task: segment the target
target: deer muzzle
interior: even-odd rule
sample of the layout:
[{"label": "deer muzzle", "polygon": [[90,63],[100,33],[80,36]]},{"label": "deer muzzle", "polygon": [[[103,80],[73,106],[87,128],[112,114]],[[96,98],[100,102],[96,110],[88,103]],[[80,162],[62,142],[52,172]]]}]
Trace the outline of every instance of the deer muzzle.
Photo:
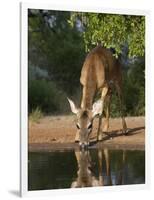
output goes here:
[{"label": "deer muzzle", "polygon": [[79,142],[80,149],[87,149],[89,145],[89,142]]}]

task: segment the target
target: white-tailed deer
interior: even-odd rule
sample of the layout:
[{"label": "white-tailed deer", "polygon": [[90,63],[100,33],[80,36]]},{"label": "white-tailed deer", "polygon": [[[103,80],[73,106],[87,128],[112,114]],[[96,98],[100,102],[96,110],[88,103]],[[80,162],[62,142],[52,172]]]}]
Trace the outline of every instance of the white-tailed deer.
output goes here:
[{"label": "white-tailed deer", "polygon": [[100,179],[97,179],[94,175],[91,170],[91,159],[90,152],[88,151],[75,151],[75,156],[77,161],[78,169],[77,174],[77,178],[72,182],[71,186],[72,188],[85,187],[89,187],[98,186],[100,185],[99,180]]},{"label": "white-tailed deer", "polygon": [[[109,150],[105,148],[106,149],[98,149],[98,176],[94,168],[92,158],[89,150],[76,150],[75,152],[75,156],[77,163],[78,168],[77,175],[76,179],[72,182],[71,186],[72,188],[85,187],[89,187],[100,186],[111,185],[115,184],[116,185],[123,185],[124,183],[124,171],[126,160],[126,151],[122,151],[122,159],[121,159],[117,161],[116,159],[116,165],[117,169],[114,169],[111,173],[110,161],[111,163],[110,156],[110,152]],[[96,164],[96,159],[95,162]],[[112,176],[113,173],[113,178]]]},{"label": "white-tailed deer", "polygon": [[[109,127],[110,106],[111,92],[111,88],[113,84],[117,91],[120,102],[120,110],[122,119],[123,133],[126,134],[127,132],[127,128],[125,120],[123,113],[122,90],[122,75],[121,66],[119,62],[112,54],[110,50],[104,48],[100,45],[96,46],[87,56],[83,65],[81,73],[80,81],[83,87],[82,93],[81,106],[80,108],[77,108],[72,100],[68,99],[72,112],[77,115],[77,120],[76,125],[78,130],[76,134],[75,141],[79,141],[81,147],[87,146],[89,143],[89,134],[91,134],[93,121],[96,115],[99,115],[99,121],[97,133],[97,140],[102,140],[102,131],[101,129],[103,112],[106,118],[104,125],[103,132],[107,132]],[[95,94],[99,91],[101,92],[101,98],[94,103]],[[106,104],[106,108],[104,111],[104,104]]]}]

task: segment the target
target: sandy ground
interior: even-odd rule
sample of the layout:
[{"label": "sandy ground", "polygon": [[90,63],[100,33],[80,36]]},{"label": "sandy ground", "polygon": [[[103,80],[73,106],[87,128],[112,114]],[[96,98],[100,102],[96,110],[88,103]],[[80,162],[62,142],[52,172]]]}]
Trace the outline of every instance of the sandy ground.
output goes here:
[{"label": "sandy ground", "polygon": [[[76,128],[74,120],[74,116],[54,116],[50,117],[45,117],[40,119],[38,123],[29,122],[29,135],[28,139],[29,143],[29,151],[49,151],[57,149],[70,149],[78,147],[78,144],[74,143]],[[93,131],[91,134],[91,147],[103,147],[113,148],[140,149],[144,149],[145,143],[145,117],[129,117],[125,119],[129,130],[128,135],[124,136],[121,131],[122,126],[120,118],[110,119],[110,126],[108,135],[104,133],[103,141],[98,143],[96,140],[96,134],[98,119],[94,121]]]}]

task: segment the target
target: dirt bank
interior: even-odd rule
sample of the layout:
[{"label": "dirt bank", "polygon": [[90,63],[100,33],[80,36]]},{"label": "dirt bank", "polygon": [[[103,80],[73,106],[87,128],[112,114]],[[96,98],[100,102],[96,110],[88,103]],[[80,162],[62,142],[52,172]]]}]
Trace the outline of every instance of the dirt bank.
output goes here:
[{"label": "dirt bank", "polygon": [[[74,144],[74,140],[76,128],[74,121],[74,116],[57,116],[55,117],[45,117],[41,119],[38,123],[29,122],[29,135],[28,139],[29,143],[29,151],[51,151],[55,149],[67,149],[78,148],[78,144]],[[129,131],[127,136],[123,136],[121,132],[121,119],[119,118],[114,119],[110,119],[110,123],[109,134],[105,135],[102,142],[96,143],[96,129],[98,122],[97,118],[94,122],[94,126],[93,131],[91,135],[91,148],[100,147],[114,148],[131,149],[144,149],[145,143],[145,117],[127,117],[126,120]]]}]

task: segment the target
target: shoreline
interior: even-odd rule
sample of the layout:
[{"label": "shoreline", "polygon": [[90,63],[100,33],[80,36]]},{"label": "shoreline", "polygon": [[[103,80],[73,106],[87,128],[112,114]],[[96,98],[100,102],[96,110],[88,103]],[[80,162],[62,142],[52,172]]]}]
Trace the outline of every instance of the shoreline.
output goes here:
[{"label": "shoreline", "polygon": [[[38,143],[33,143],[28,145],[28,152],[45,152],[62,151],[69,151],[78,150],[80,149],[78,144],[76,143],[62,143],[64,144],[56,143],[52,143],[54,144],[48,143],[42,143],[44,144]],[[145,149],[145,145],[143,144],[127,144],[129,145],[123,144],[116,144],[106,143],[100,142],[93,145],[93,144],[88,147],[88,150],[97,149],[104,149],[106,148],[110,150],[137,150],[144,151]]]},{"label": "shoreline", "polygon": [[[47,152],[59,150],[59,151],[79,149],[79,144],[74,142],[76,128],[74,122],[74,116],[53,116],[51,117],[45,117],[41,119],[38,123],[29,124],[28,143],[28,148],[29,152]],[[99,142],[96,142],[96,135],[98,119],[94,121],[94,126],[93,131],[90,138],[90,144],[89,149],[99,148],[103,149],[104,148],[112,149],[141,150],[145,149],[145,117],[127,117],[126,120],[128,129],[128,133],[126,136],[122,134],[121,127],[121,119],[119,118],[110,119],[110,125],[109,132],[103,134],[103,140]]]}]

